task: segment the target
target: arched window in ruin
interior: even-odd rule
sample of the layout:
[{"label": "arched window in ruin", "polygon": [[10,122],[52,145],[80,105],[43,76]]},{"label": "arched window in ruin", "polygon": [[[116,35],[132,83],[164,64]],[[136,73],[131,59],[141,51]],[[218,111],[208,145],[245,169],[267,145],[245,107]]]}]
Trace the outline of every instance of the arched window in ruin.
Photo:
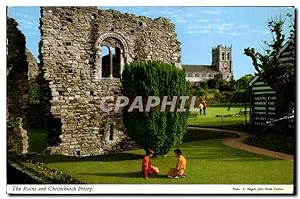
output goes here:
[{"label": "arched window in ruin", "polygon": [[108,33],[101,35],[97,40],[97,41],[95,45],[96,54],[95,65],[93,72],[94,79],[109,78],[120,78],[126,62],[128,61],[127,58],[128,47],[126,42],[122,36],[117,34],[118,33]]},{"label": "arched window in ruin", "polygon": [[102,42],[101,47],[101,51],[99,55],[101,58],[101,63],[100,67],[101,69],[101,78],[120,78],[121,74],[121,59],[124,63],[124,57],[122,44],[116,39],[114,38],[107,38]]},{"label": "arched window in ruin", "polygon": [[102,46],[101,49],[101,54],[100,52],[102,65],[101,71],[102,77],[110,77],[110,65],[109,61],[110,57],[109,47],[105,46]]},{"label": "arched window in ruin", "polygon": [[100,56],[101,54],[101,77],[104,78],[120,78],[121,68],[121,52],[120,48],[116,47],[117,48],[113,48],[106,46],[102,46]]}]

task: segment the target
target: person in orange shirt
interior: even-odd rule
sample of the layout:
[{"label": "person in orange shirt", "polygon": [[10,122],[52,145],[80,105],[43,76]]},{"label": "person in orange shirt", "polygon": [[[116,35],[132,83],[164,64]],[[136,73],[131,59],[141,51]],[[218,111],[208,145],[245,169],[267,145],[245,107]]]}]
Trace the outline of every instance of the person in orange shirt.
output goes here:
[{"label": "person in orange shirt", "polygon": [[182,151],[179,149],[177,149],[174,151],[176,156],[177,160],[176,168],[174,168],[170,169],[167,175],[169,176],[167,177],[174,178],[185,177],[185,174],[184,174],[186,167],[186,160],[184,156],[182,155]]},{"label": "person in orange shirt", "polygon": [[153,156],[154,152],[152,149],[148,149],[145,156],[144,157],[142,163],[142,172],[145,179],[146,179],[150,176],[148,175],[157,175],[159,172],[159,168],[152,165],[151,166],[151,162],[150,158]]}]

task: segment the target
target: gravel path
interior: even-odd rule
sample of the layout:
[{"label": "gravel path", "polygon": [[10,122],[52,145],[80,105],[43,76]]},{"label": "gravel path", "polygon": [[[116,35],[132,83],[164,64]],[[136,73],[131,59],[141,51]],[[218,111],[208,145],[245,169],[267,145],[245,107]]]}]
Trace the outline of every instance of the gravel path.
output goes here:
[{"label": "gravel path", "polygon": [[239,149],[258,154],[274,158],[278,159],[287,160],[294,160],[294,156],[292,155],[287,154],[266,149],[254,146],[249,145],[244,143],[244,141],[251,136],[247,133],[229,130],[216,129],[212,128],[191,127],[188,128],[190,129],[194,129],[205,130],[222,132],[226,132],[238,134],[241,137],[237,138],[225,138],[221,139],[221,143],[222,143],[225,145],[230,147]]}]

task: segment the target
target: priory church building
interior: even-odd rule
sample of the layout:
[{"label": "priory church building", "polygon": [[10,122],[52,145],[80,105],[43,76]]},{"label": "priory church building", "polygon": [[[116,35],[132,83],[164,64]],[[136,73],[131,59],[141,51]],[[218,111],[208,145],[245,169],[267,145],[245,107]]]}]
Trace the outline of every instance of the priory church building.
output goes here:
[{"label": "priory church building", "polygon": [[212,49],[212,64],[210,65],[187,65],[183,64],[182,67],[185,71],[187,75],[187,80],[191,82],[193,84],[198,83],[196,82],[206,81],[210,79],[217,79],[229,81],[233,79],[232,62],[232,47],[228,47],[220,45],[217,46],[213,48]]}]

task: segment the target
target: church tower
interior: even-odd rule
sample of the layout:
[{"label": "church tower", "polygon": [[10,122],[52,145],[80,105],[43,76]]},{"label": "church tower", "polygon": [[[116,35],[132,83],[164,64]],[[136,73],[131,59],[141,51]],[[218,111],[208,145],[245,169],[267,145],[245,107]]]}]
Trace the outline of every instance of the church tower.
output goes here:
[{"label": "church tower", "polygon": [[212,48],[212,65],[220,74],[221,79],[229,81],[233,79],[232,68],[232,47],[224,47],[221,45],[219,45],[214,48]]}]

